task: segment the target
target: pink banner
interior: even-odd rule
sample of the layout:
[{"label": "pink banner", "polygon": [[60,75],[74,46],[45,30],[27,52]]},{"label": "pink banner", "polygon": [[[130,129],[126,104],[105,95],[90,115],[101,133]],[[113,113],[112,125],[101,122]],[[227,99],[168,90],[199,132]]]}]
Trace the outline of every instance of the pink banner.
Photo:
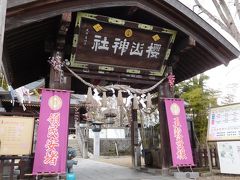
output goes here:
[{"label": "pink banner", "polygon": [[173,165],[174,167],[179,166],[189,166],[194,165],[193,160],[191,146],[188,131],[186,117],[184,106],[184,101],[179,99],[165,99],[165,104],[167,116],[169,133],[171,146],[172,157]]},{"label": "pink banner", "polygon": [[35,152],[33,171],[33,174],[50,173],[65,173],[66,171],[67,150],[68,136],[68,121],[69,113],[70,91],[65,91],[57,90],[43,89],[42,92],[39,123],[37,135],[37,140]]}]

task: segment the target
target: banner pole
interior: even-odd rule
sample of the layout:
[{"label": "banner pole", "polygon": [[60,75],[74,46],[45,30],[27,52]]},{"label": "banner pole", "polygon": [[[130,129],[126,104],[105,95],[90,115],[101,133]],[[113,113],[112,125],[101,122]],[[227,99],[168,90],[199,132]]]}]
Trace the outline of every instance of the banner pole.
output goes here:
[{"label": "banner pole", "polygon": [[65,174],[66,172],[67,149],[68,141],[68,123],[69,119],[70,97],[70,91],[65,91],[42,89],[42,98],[40,108],[39,124],[38,129],[33,168],[33,174],[46,173],[52,174],[53,173],[60,174]]},{"label": "banner pole", "polygon": [[[206,144],[208,158],[208,162],[209,168],[211,175],[213,174],[212,169],[211,155],[210,150],[208,143],[208,135],[207,133]],[[208,127],[207,132],[208,132],[210,124],[211,112],[211,104],[209,104],[208,111]]]}]

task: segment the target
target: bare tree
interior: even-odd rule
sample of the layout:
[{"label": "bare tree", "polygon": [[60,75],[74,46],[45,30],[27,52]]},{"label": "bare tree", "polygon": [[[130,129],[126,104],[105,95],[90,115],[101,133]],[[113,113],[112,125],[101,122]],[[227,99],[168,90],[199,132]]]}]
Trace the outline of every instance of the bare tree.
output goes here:
[{"label": "bare tree", "polygon": [[[237,22],[233,20],[235,19],[234,18],[230,8],[229,4],[226,3],[226,0],[212,0],[213,3],[216,9],[219,16],[214,16],[213,13],[206,9],[199,1],[200,0],[194,0],[197,6],[198,6],[202,13],[206,14],[208,17],[218,25],[225,31],[231,35],[237,42],[240,48],[240,25],[235,23]],[[239,0],[232,0],[237,14],[237,19],[238,17],[240,21],[240,5]]]},{"label": "bare tree", "polygon": [[233,104],[236,97],[236,96],[232,94],[229,94],[225,95],[222,99],[221,104],[226,105]]}]

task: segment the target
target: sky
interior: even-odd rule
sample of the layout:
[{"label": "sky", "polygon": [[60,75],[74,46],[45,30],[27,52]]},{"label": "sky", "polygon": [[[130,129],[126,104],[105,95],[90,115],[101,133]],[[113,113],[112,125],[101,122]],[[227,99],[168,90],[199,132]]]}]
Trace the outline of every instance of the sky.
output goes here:
[{"label": "sky", "polygon": [[[208,80],[206,85],[211,88],[222,92],[220,96],[223,97],[227,95],[227,94],[231,94],[235,96],[234,101],[236,103],[240,102],[240,76],[239,78],[240,72],[240,58],[233,60],[228,64],[230,65],[226,66],[222,65],[207,71],[204,73],[210,77],[210,79]],[[237,48],[240,50],[240,48],[237,44],[235,40],[229,35],[215,24],[211,22],[207,16],[202,13],[198,14],[207,22],[211,25],[225,37],[231,43]],[[204,7],[214,14],[216,16],[218,16],[216,11],[215,8],[210,0],[200,0]],[[194,0],[178,0],[184,4],[192,10],[194,5]],[[233,12],[233,17],[236,21],[240,25],[240,21],[237,16],[235,9],[231,9],[232,14]],[[194,7],[194,12],[199,13],[197,7]],[[222,99],[220,98],[219,98],[217,103],[221,104]],[[232,2],[229,0],[227,0],[227,2]],[[232,5],[233,8],[233,4],[229,4]]]}]

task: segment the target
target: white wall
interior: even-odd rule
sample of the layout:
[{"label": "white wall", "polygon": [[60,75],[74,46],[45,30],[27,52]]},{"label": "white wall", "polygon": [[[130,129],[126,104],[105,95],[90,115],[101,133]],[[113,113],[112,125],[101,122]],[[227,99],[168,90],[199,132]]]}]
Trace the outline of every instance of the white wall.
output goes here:
[{"label": "white wall", "polygon": [[[125,129],[121,128],[122,129],[102,129],[100,133],[100,138],[102,139],[106,138],[111,139],[120,139],[125,138]],[[89,138],[93,138],[94,136],[93,132],[90,128],[89,130]]]}]

